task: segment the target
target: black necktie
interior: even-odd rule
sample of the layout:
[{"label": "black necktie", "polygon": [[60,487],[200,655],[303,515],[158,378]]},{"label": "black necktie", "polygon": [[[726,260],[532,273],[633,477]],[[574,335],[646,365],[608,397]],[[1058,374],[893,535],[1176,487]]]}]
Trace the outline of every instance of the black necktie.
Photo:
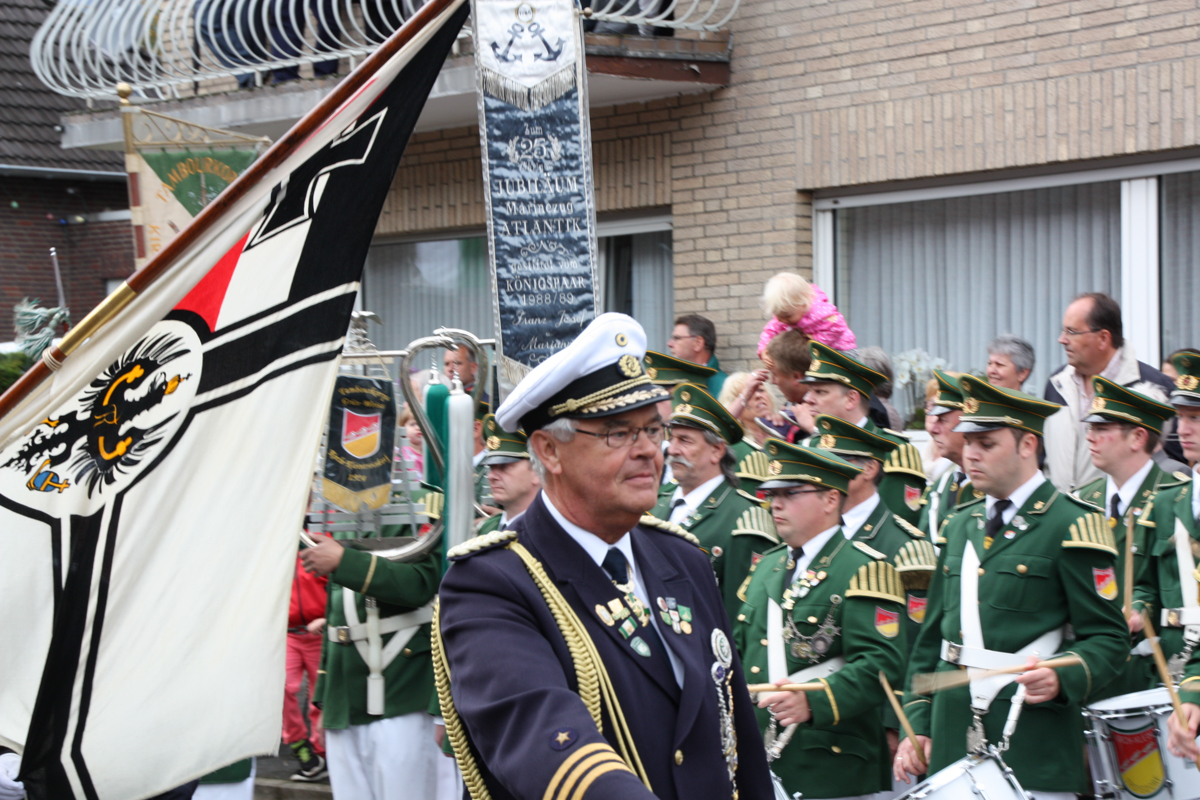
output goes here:
[{"label": "black necktie", "polygon": [[[603,560],[602,567],[610,578],[620,591],[625,591],[628,584],[628,592],[633,593],[632,585],[633,581],[626,558],[617,547],[610,547]],[[657,645],[665,655],[665,648],[651,619],[651,623],[645,626],[647,638],[651,640],[650,644]],[[651,653],[655,652],[652,648]]]},{"label": "black necktie", "polygon": [[1119,512],[1120,498],[1119,493],[1114,493],[1112,496],[1110,506],[1110,527],[1115,528],[1120,520],[1120,510]]},{"label": "black necktie", "polygon": [[994,539],[1004,525],[1003,514],[1012,504],[1010,500],[1004,499],[997,500],[993,507],[993,516],[988,520],[985,531],[987,539]]},{"label": "black necktie", "polygon": [[686,501],[683,495],[680,495],[672,500],[670,507],[670,515],[672,515],[675,510],[681,506],[685,505]]},{"label": "black necktie", "polygon": [[964,483],[966,476],[962,471],[956,470],[953,479],[953,486],[960,488],[964,485]]},{"label": "black necktie", "polygon": [[798,547],[789,549],[789,558],[792,564],[794,565],[798,564],[803,553],[802,548]]}]

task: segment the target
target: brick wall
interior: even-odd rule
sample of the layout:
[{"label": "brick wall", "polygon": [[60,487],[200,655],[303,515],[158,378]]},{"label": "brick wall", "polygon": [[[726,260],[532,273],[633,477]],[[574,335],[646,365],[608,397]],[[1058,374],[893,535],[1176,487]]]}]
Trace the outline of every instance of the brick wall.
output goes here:
[{"label": "brick wall", "polygon": [[64,226],[59,220],[91,213],[128,208],[125,184],[121,182],[99,182],[0,177],[0,342],[13,340],[12,307],[24,297],[39,298],[46,307],[56,305],[57,299],[54,277],[49,257],[49,248],[56,247],[67,301],[73,321],[78,322],[105,296],[105,280],[126,278],[133,271],[133,250],[128,221],[72,223]]}]

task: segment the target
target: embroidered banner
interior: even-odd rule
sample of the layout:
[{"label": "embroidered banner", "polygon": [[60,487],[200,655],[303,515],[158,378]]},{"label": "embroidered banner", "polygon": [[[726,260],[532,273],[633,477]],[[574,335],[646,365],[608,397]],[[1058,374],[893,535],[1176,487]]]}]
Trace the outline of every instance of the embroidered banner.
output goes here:
[{"label": "embroidered banner", "polygon": [[596,314],[595,263],[596,249],[591,147],[581,29],[573,0],[473,0],[484,180],[487,186],[489,254],[492,261],[501,389],[504,394],[530,369],[570,343]]},{"label": "embroidered banner", "polygon": [[363,505],[374,510],[386,503],[390,495],[396,412],[392,381],[387,380],[344,376],[338,376],[334,389],[327,434],[327,448],[322,481],[322,494],[326,499],[347,511],[358,512]]}]

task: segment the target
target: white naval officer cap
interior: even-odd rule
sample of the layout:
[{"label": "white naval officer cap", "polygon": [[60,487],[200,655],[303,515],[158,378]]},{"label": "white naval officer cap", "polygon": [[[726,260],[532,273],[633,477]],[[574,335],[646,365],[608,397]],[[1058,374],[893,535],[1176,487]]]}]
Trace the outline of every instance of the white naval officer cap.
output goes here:
[{"label": "white naval officer cap", "polygon": [[560,418],[583,419],[597,418],[617,414],[671,398],[666,391],[653,383],[643,368],[642,361],[646,351],[646,335],[639,323],[625,314],[606,313],[597,317],[565,348],[556,353],[526,375],[495,412],[496,420],[504,430],[512,432],[520,428],[529,434]]}]

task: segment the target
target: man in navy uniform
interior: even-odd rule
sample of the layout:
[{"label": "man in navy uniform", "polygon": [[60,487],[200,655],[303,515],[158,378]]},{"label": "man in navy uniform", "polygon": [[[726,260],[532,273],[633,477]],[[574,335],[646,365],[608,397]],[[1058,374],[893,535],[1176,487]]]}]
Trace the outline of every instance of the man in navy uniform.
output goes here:
[{"label": "man in navy uniform", "polygon": [[473,539],[449,552],[451,564],[441,587],[435,654],[438,689],[450,739],[471,797],[542,799],[771,798],[772,790],[763,746],[723,603],[706,556],[690,534],[671,524],[643,515],[656,501],[664,426],[655,404],[667,396],[644,372],[645,333],[632,318],[604,313],[570,345],[534,369],[496,411],[502,428],[526,431],[531,459],[543,478],[543,491],[511,528]]}]

